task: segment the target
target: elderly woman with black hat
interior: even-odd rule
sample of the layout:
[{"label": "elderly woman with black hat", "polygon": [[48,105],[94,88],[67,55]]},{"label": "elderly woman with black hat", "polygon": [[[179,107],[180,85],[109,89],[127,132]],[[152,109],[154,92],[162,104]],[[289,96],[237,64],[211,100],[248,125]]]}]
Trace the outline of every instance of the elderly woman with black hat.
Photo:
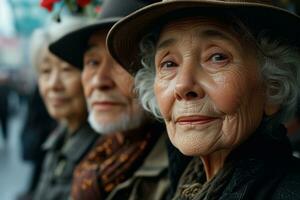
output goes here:
[{"label": "elderly woman with black hat", "polygon": [[136,73],[135,82],[143,106],[157,117],[164,120],[170,140],[183,153],[194,157],[182,176],[173,199],[300,199],[300,162],[292,156],[290,145],[286,136],[286,129],[280,124],[292,116],[297,102],[300,80],[300,56],[299,51],[300,17],[276,7],[269,0],[165,0],[139,10],[117,23],[111,30],[107,38],[108,47],[113,57],[132,74]]}]

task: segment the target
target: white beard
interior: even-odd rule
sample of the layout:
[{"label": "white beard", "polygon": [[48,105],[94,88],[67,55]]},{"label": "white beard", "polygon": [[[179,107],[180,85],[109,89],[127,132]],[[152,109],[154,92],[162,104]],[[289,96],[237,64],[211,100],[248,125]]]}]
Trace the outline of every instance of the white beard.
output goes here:
[{"label": "white beard", "polygon": [[88,121],[91,126],[94,130],[96,132],[100,134],[109,134],[117,132],[121,132],[131,130],[137,128],[143,124],[145,120],[146,116],[145,112],[143,110],[139,110],[131,115],[127,113],[122,113],[118,119],[110,123],[102,124],[98,122],[97,122],[94,111],[91,110],[88,117]]}]

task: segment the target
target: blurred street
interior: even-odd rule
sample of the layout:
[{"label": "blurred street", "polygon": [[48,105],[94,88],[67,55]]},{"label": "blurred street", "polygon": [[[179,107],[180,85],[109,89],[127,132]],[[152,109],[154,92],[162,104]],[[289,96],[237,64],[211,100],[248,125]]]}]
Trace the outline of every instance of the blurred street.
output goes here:
[{"label": "blurred street", "polygon": [[1,133],[0,142],[0,200],[15,200],[16,196],[25,190],[28,184],[28,180],[30,173],[31,168],[30,163],[26,163],[22,160],[21,156],[20,135],[20,131],[23,125],[25,115],[27,111],[25,105],[19,105],[18,98],[13,93],[9,97],[11,111],[10,116],[9,125],[8,140],[5,144]]}]

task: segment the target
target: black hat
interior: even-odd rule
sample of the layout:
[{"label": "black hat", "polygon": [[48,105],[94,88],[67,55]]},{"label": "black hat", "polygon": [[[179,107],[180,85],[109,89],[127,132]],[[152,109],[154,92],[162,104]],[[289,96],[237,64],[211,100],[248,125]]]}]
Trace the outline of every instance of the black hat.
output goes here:
[{"label": "black hat", "polygon": [[83,66],[83,54],[86,49],[88,40],[91,35],[97,30],[109,28],[115,23],[127,15],[140,8],[145,6],[149,4],[150,0],[104,0],[102,7],[102,12],[99,18],[91,22],[87,22],[88,25],[84,27],[69,33],[51,44],[49,47],[49,49],[52,53],[76,67],[82,70]]}]

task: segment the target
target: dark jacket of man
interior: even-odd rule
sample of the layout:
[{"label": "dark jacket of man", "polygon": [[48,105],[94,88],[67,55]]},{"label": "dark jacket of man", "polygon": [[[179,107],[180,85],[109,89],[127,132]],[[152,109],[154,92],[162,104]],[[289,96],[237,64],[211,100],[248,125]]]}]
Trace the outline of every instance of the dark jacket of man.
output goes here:
[{"label": "dark jacket of man", "polygon": [[131,178],[120,184],[109,194],[106,200],[117,200],[121,199],[140,200],[159,200],[166,199],[170,185],[170,181],[168,177],[168,165],[169,165],[166,145],[167,137],[165,132],[160,138],[143,163],[136,172],[135,171]]}]

